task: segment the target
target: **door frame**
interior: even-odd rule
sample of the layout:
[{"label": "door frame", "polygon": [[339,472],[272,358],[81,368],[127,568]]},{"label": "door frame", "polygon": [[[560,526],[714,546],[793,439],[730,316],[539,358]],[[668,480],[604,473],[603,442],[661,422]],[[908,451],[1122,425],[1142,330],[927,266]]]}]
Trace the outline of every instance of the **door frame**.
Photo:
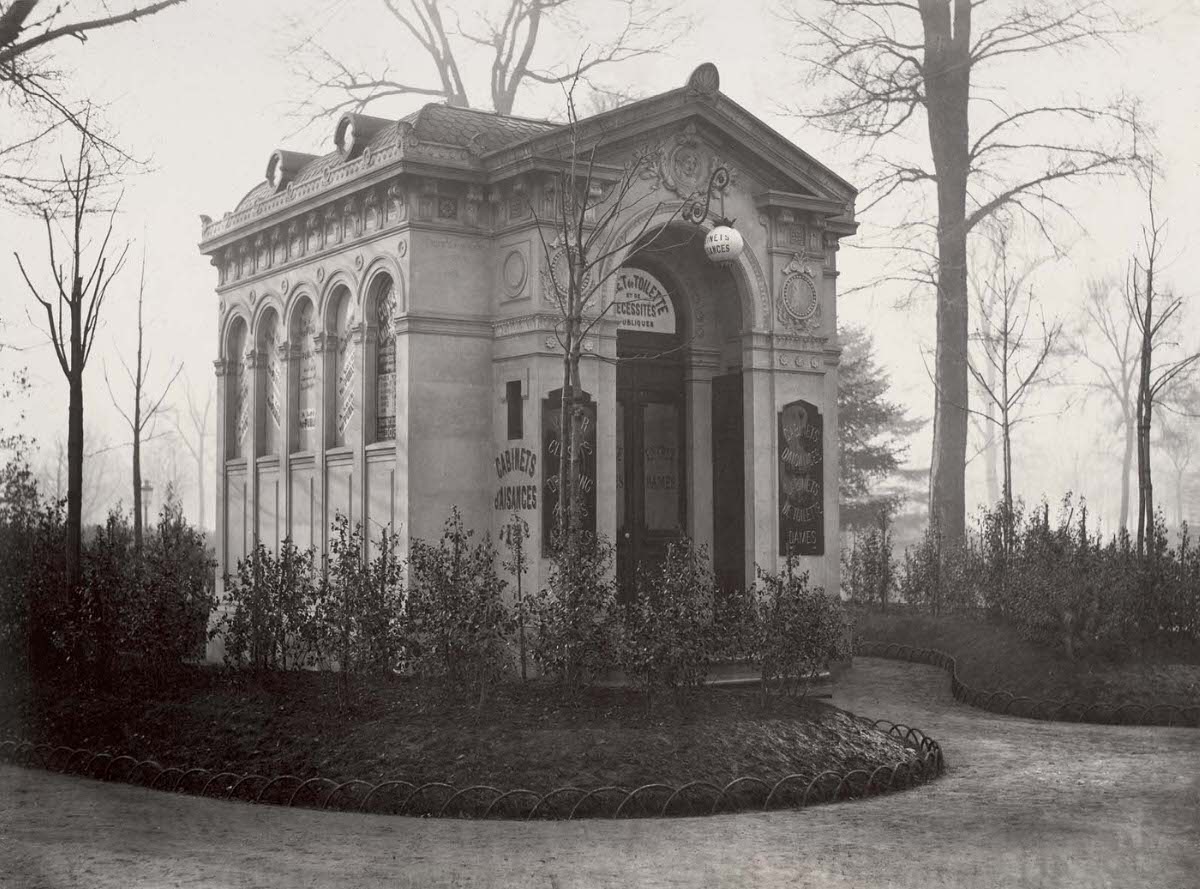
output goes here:
[{"label": "door frame", "polygon": [[[621,436],[616,445],[624,460],[623,477],[618,477],[618,496],[623,498],[623,524],[616,527],[616,570],[619,592],[623,599],[633,598],[638,565],[664,551],[667,544],[691,532],[688,526],[688,464],[691,451],[684,357],[678,349],[679,337],[621,331],[618,335],[618,356],[615,410],[621,413]],[[643,453],[645,433],[642,410],[648,404],[672,404],[676,409],[678,532],[651,531],[645,524],[644,460],[639,457]],[[657,357],[645,358],[631,357],[649,354]]]}]

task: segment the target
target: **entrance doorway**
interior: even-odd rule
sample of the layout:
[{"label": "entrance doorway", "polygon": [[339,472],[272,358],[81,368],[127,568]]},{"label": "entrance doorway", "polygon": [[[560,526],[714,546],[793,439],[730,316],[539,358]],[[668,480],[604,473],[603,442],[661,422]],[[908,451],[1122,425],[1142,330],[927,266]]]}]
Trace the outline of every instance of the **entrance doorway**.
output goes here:
[{"label": "entrance doorway", "polygon": [[676,335],[622,331],[618,333],[616,432],[617,579],[620,595],[627,599],[635,595],[638,566],[650,567],[664,559],[668,544],[681,538],[686,532],[685,478],[687,446],[683,365]]}]

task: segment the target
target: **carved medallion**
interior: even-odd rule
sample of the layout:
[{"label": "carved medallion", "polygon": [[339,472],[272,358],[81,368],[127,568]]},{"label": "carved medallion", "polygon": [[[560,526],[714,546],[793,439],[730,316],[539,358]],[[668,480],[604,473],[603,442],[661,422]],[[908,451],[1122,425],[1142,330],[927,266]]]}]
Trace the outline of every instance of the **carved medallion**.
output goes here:
[{"label": "carved medallion", "polygon": [[779,320],[799,331],[814,332],[819,328],[821,319],[820,302],[818,284],[820,269],[816,263],[807,261],[797,253],[784,269],[784,277],[780,291],[779,308]]},{"label": "carved medallion", "polygon": [[[566,246],[561,245],[556,247],[550,258],[549,269],[542,273],[544,295],[553,297],[557,300],[567,296],[570,287],[571,269],[568,257],[568,250]],[[586,300],[589,294],[592,278],[590,270],[584,275],[580,285],[581,297]]]},{"label": "carved medallion", "polygon": [[509,295],[514,296],[520,294],[524,287],[527,279],[527,265],[523,252],[514,249],[506,256],[503,267],[503,280]]}]

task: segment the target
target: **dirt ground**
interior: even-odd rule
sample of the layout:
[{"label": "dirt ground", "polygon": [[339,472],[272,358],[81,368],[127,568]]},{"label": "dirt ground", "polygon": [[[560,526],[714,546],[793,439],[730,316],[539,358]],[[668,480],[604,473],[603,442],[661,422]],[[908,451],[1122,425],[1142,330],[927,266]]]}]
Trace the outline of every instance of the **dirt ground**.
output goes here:
[{"label": "dirt ground", "polygon": [[915,791],[873,800],[795,811],[656,821],[526,823],[430,820],[323,813],[200,799],[10,767],[0,767],[0,886],[29,887],[552,887],[706,886],[715,887],[1142,887],[1193,889],[1200,885],[1200,730],[1051,724],[996,716],[953,702],[944,672],[931,667],[860,658],[836,687],[834,703],[857,712],[914,724],[942,742],[951,767],[944,779]]}]

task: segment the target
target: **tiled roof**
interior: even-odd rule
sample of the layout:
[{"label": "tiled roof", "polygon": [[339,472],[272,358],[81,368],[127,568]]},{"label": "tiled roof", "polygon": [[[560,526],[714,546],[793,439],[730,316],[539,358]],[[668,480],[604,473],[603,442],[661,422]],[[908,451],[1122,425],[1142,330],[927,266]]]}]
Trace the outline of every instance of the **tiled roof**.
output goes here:
[{"label": "tiled roof", "polygon": [[[412,125],[414,135],[418,141],[467,147],[478,137],[477,143],[482,151],[493,151],[561,126],[552,122],[503,115],[441,104],[431,103],[400,119]],[[325,170],[342,162],[340,154],[335,150],[307,164],[292,177],[291,182],[298,185],[323,175]],[[392,147],[398,139],[397,127],[388,125],[375,134],[368,144],[373,153]],[[273,194],[272,186],[262,180],[241,199],[234,212],[240,211]]]}]

